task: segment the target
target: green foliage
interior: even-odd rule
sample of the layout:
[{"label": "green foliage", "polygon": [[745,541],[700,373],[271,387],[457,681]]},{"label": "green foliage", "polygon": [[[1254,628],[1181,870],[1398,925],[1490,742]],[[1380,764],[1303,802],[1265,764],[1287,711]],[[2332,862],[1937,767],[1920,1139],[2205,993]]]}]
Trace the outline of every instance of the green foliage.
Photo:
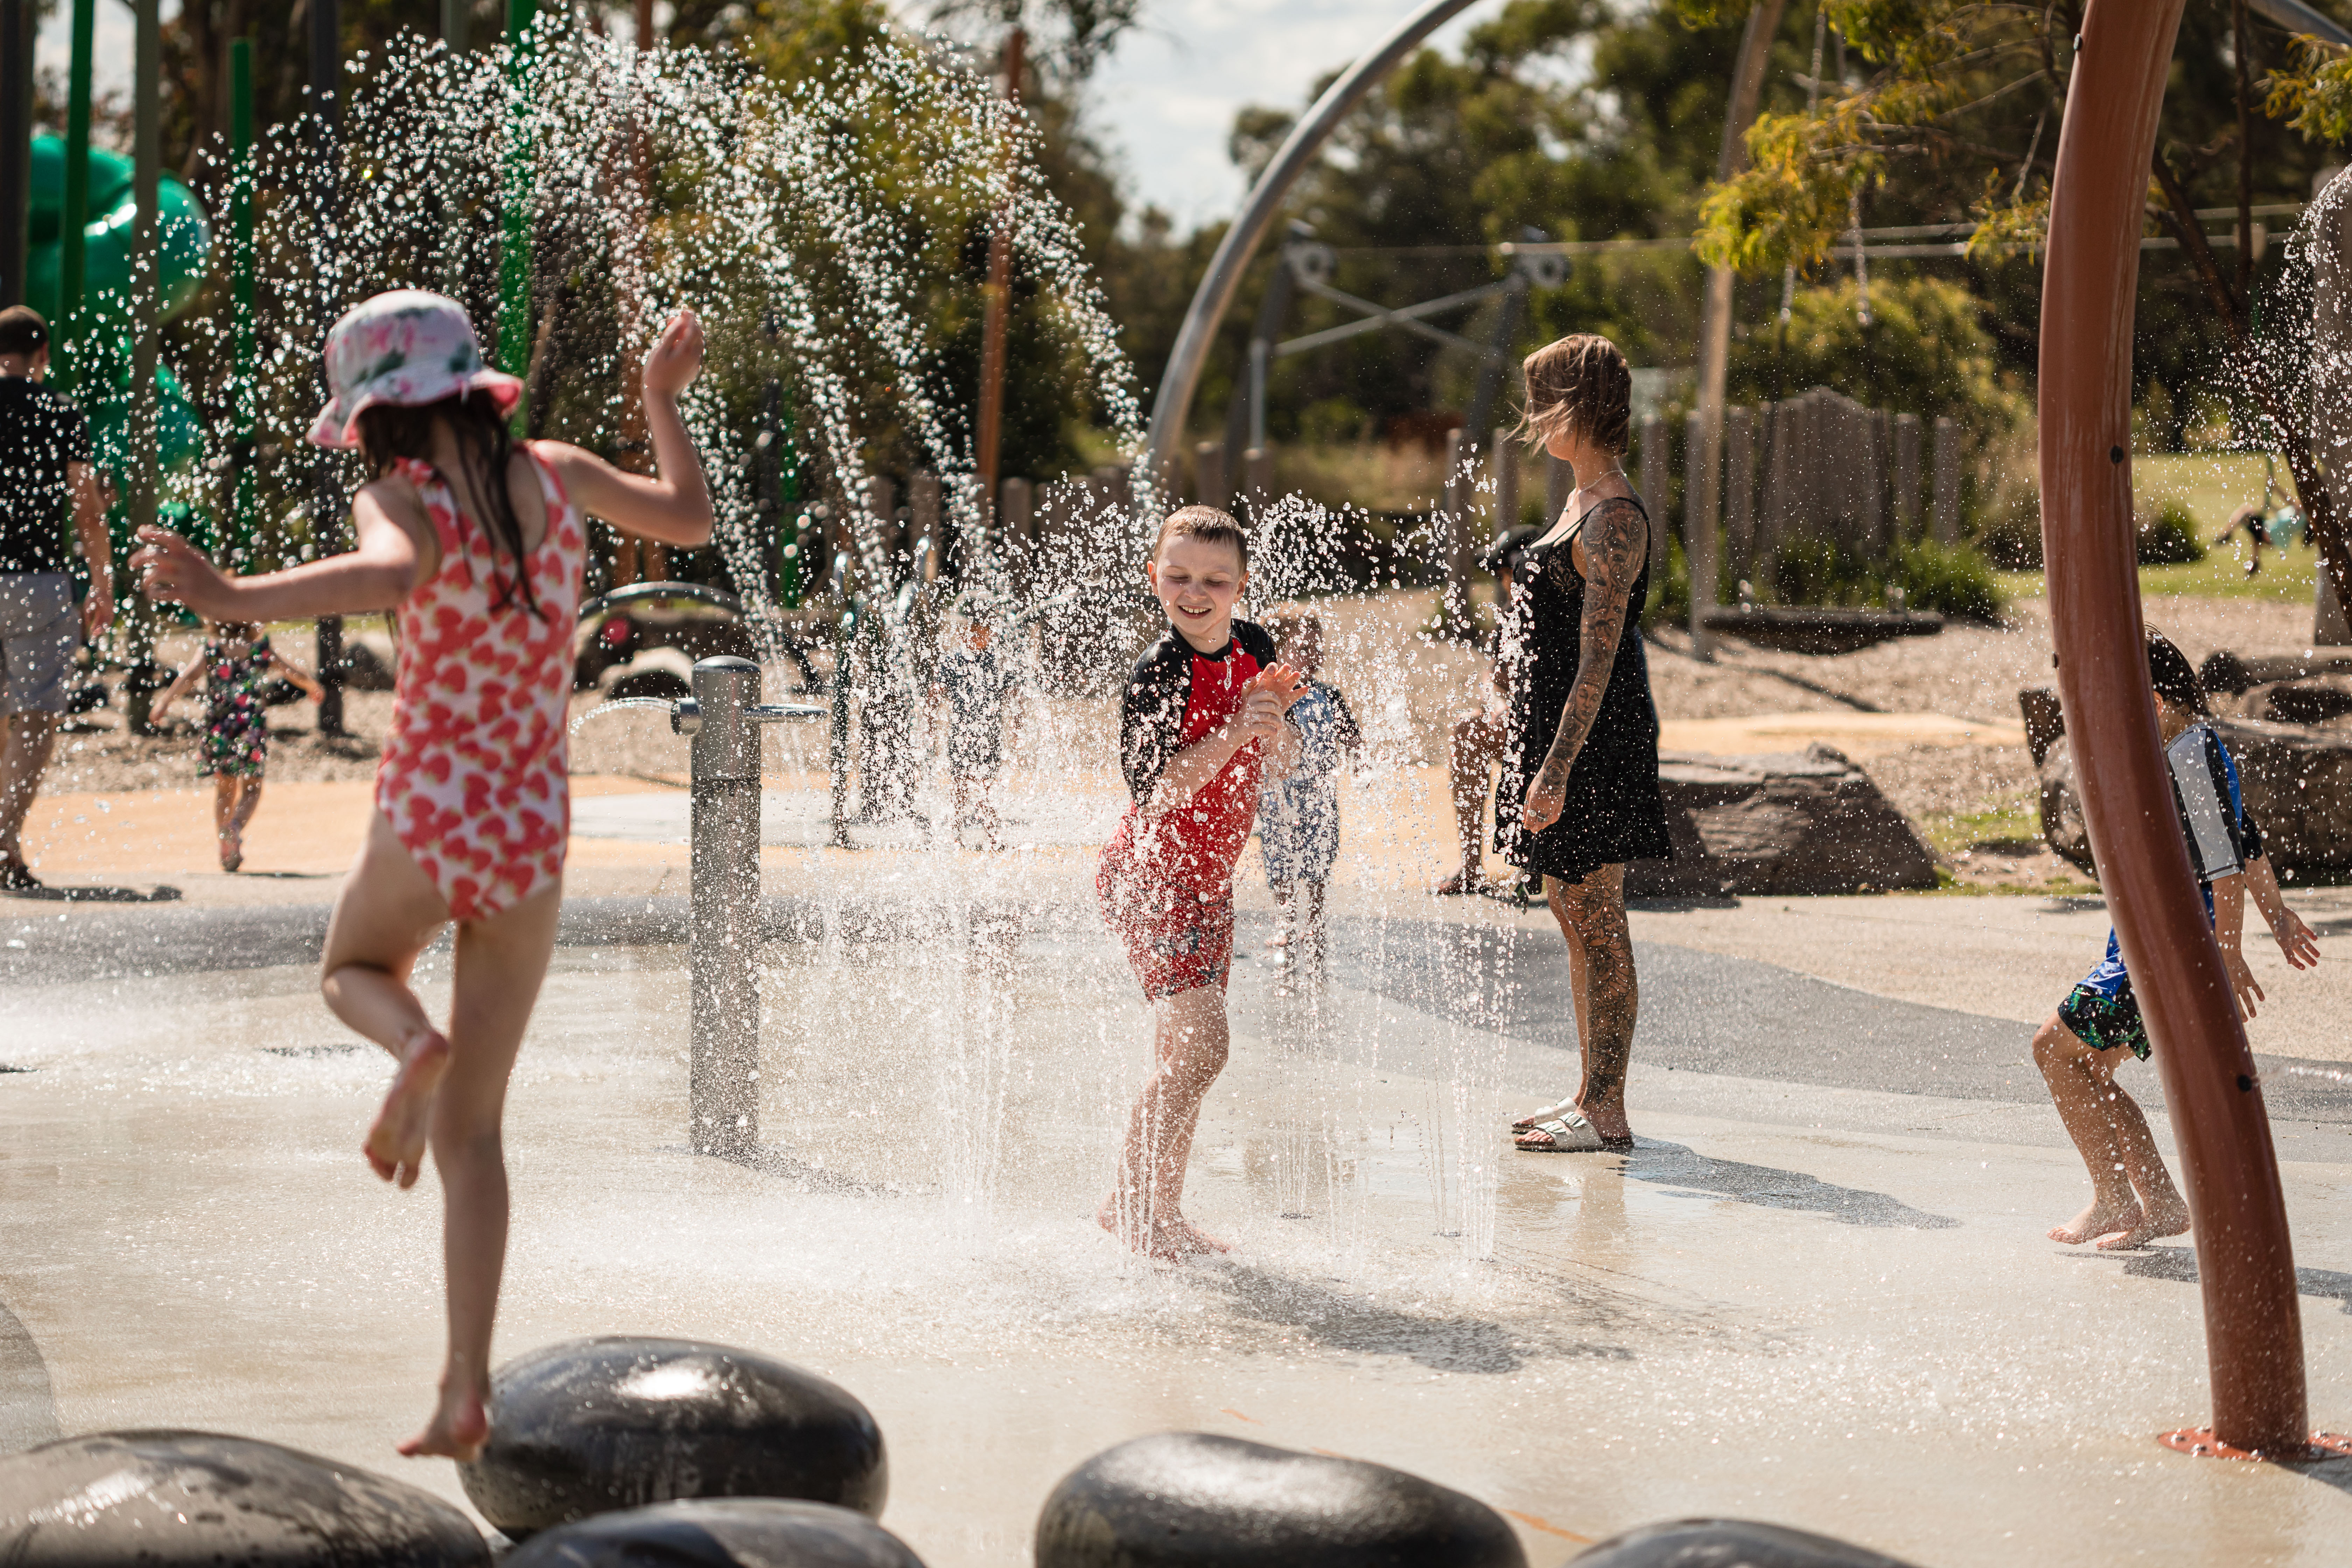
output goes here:
[{"label": "green foliage", "polygon": [[2207,555],[2207,546],[2200,536],[2196,521],[2186,503],[2176,498],[2168,498],[2161,502],[2153,516],[2135,521],[2135,539],[2137,563],[2142,565],[2179,565],[2200,563]]},{"label": "green foliage", "polygon": [[1984,622],[1999,622],[2006,608],[2006,597],[1984,552],[1969,544],[1948,546],[1927,541],[1897,544],[1885,563],[1871,562],[1831,540],[1815,538],[1789,542],[1777,552],[1763,573],[1772,599],[1779,604],[1870,608],[1884,605],[1889,587],[1901,587],[1907,608]]},{"label": "green foliage", "polygon": [[1874,279],[1871,289],[1872,323],[1860,321],[1856,286],[1852,279],[1796,291],[1789,326],[1762,323],[1734,342],[1727,382],[1734,403],[1764,402],[1823,384],[1875,407],[1918,415],[1926,422],[1945,415],[1958,419],[1979,445],[2029,416],[2032,404],[2023,393],[2003,384],[1979,302],[1958,284],[1943,278]]},{"label": "green foliage", "polygon": [[1641,612],[1641,624],[1646,628],[1665,625],[1688,625],[1692,607],[1689,563],[1679,537],[1669,532],[1666,546],[1664,575],[1654,578],[1647,604]]},{"label": "green foliage", "polygon": [[2352,52],[2305,36],[2295,39],[2292,65],[2273,72],[2266,82],[2265,113],[2312,141],[2332,145],[2352,139]]},{"label": "green foliage", "polygon": [[1909,608],[1933,611],[1953,617],[1988,623],[1999,623],[2007,609],[2007,598],[1997,579],[1993,565],[1982,551],[1970,544],[1944,545],[1925,540],[1897,547],[1886,575],[1888,584],[1903,587]]}]

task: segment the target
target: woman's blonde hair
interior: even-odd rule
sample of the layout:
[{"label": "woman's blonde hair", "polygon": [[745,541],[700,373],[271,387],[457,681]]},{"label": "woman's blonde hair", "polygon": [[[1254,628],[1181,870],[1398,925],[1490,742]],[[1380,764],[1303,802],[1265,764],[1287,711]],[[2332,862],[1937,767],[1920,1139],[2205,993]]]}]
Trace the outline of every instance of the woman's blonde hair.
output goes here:
[{"label": "woman's blonde hair", "polygon": [[1595,334],[1572,334],[1539,348],[1522,361],[1526,397],[1517,435],[1531,444],[1543,444],[1563,435],[1575,434],[1612,454],[1622,455],[1630,446],[1631,372],[1621,351],[1607,338]]}]

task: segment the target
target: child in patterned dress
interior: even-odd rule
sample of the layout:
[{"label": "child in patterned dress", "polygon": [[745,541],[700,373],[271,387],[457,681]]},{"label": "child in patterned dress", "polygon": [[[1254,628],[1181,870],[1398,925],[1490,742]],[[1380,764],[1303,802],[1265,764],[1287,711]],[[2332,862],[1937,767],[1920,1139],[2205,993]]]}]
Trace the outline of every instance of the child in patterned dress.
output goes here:
[{"label": "child in patterned dress", "polygon": [[[463,308],[441,295],[400,289],[364,301],[332,328],[324,351],[332,398],[310,434],[318,446],[362,448],[372,478],[353,498],[353,551],[257,577],[229,577],[177,534],[145,526],[132,563],[148,595],[218,620],[258,621],[393,611],[399,637],[395,701],[366,840],[338,899],[322,952],[322,994],[339,1018],[394,1057],[394,1078],[363,1145],[376,1174],[405,1189],[416,1181],[428,1145],[443,1184],[448,1342],[433,1415],[398,1451],[474,1460],[489,1438],[489,1355],[509,1216],[501,1122],[509,1079],[554,946],[568,829],[567,719],[573,665],[569,649],[582,587],[589,513],[644,538],[693,549],[711,535],[710,498],[677,399],[701,366],[702,329],[682,311],[662,331],[645,360],[643,404],[658,474],[628,475],[579,447],[509,438],[522,383],[485,365]],[[436,1026],[408,984],[415,959],[454,921],[454,999],[446,1026]]]},{"label": "child in patterned dress", "polygon": [[172,703],[205,682],[205,714],[199,734],[202,756],[199,776],[211,776],[215,782],[215,811],[219,859],[225,872],[235,873],[242,864],[242,834],[254,818],[261,795],[269,740],[266,690],[273,668],[317,702],[324,689],[306,673],[275,654],[266,630],[251,622],[205,622],[206,640],[197,658],[182,669],[152,707],[151,722],[161,723]]}]

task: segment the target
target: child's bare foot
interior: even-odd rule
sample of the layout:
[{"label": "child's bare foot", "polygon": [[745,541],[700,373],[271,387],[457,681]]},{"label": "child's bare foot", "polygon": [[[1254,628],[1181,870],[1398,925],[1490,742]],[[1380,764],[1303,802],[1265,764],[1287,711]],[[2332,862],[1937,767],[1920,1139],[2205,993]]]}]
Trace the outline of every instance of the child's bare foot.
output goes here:
[{"label": "child's bare foot", "polygon": [[426,1426],[415,1436],[396,1446],[399,1453],[405,1457],[446,1457],[465,1464],[478,1458],[489,1435],[489,1421],[481,1391],[475,1387],[453,1395],[445,1392]]},{"label": "child's bare foot", "polygon": [[1171,1249],[1170,1256],[1196,1256],[1213,1253],[1223,1254],[1231,1251],[1227,1245],[1209,1235],[1180,1215],[1156,1226],[1157,1241],[1153,1250],[1155,1256],[1162,1256],[1159,1247],[1163,1244]]},{"label": "child's bare foot", "polygon": [[2103,1200],[2095,1198],[2074,1221],[2047,1231],[2049,1239],[2068,1245],[2079,1245],[2129,1229],[2141,1224],[2143,1220],[2140,1205],[2136,1199]]},{"label": "child's bare foot", "polygon": [[2107,1235],[2096,1244],[2099,1250],[2126,1250],[2138,1248],[2158,1238],[2185,1234],[2190,1227],[2190,1215],[2184,1202],[2177,1197],[2168,1202],[2140,1211],[2132,1223],[2116,1234]]},{"label": "child's bare foot", "polygon": [[218,834],[218,852],[220,863],[225,872],[233,873],[238,870],[242,863],[241,835],[233,829]]},{"label": "child's bare foot", "polygon": [[1267,937],[1265,943],[1265,948],[1278,950],[1287,947],[1292,940],[1292,933],[1287,927],[1278,926],[1274,932]]},{"label": "child's bare foot", "polygon": [[427,1033],[412,1045],[395,1076],[363,1145],[369,1164],[382,1179],[394,1182],[403,1190],[413,1186],[419,1178],[425,1149],[433,1096],[449,1063],[450,1047],[446,1037],[436,1031]]}]

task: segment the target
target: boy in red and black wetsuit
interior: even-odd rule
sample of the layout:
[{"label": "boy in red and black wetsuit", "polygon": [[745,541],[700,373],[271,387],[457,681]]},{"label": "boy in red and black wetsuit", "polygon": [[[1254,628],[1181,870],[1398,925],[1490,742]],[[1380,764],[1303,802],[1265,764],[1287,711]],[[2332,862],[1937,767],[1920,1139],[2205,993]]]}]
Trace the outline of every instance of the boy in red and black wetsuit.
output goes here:
[{"label": "boy in red and black wetsuit", "polygon": [[1180,508],[1165,521],[1145,573],[1171,626],[1140,658],[1122,700],[1121,762],[1133,801],[1102,855],[1096,885],[1108,922],[1124,945],[1155,1013],[1155,1068],[1129,1117],[1118,1185],[1098,1212],[1103,1226],[1135,1248],[1165,1259],[1224,1247],[1181,1216],[1181,1199],[1190,1147],[1206,1091],[1224,1065],[1229,1040],[1223,994],[1234,938],[1233,872],[1254,822],[1262,784],[1286,776],[1298,765],[1298,739],[1284,717],[1300,689],[1298,673],[1275,662],[1272,640],[1261,626],[1232,618],[1247,577],[1247,541],[1236,521],[1213,508]]}]

